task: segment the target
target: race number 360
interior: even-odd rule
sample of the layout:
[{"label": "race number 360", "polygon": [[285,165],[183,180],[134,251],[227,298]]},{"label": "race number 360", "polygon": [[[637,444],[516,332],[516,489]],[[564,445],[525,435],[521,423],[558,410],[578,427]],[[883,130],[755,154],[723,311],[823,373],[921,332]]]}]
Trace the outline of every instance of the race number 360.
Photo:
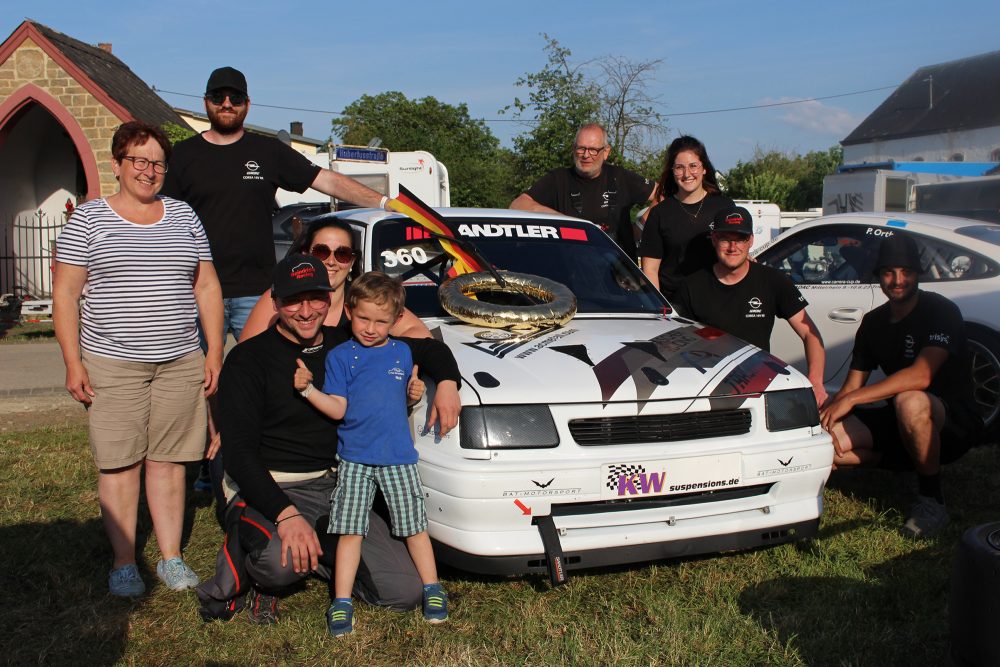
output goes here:
[{"label": "race number 360", "polygon": [[396,250],[386,250],[381,253],[383,267],[388,268],[392,268],[398,265],[405,266],[409,266],[416,262],[419,264],[423,264],[427,262],[427,256],[425,250],[419,247],[415,247],[411,249],[403,248]]}]

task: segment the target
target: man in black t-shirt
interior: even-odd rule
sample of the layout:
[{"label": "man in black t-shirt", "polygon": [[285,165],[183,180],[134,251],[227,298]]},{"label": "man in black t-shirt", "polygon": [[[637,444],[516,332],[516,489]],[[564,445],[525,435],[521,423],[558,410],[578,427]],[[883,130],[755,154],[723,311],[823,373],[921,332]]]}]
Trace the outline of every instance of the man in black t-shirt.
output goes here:
[{"label": "man in black t-shirt", "polygon": [[[850,370],[842,388],[821,411],[821,424],[833,437],[835,450],[834,463],[839,467],[874,463],[893,469],[915,468],[918,479],[918,498],[903,526],[903,533],[911,537],[933,537],[949,522],[940,487],[940,465],[957,459],[978,439],[983,425],[978,414],[972,411],[963,317],[955,304],[938,294],[918,290],[918,277],[922,270],[916,241],[897,231],[880,244],[876,272],[887,302],[865,315],[856,334]],[[869,374],[880,367],[887,378],[867,386]],[[884,399],[889,404],[881,408],[854,409]]]},{"label": "man in black t-shirt", "polygon": [[[298,359],[311,370],[317,382],[322,382],[328,350],[350,338],[344,329],[322,326],[329,308],[329,280],[323,263],[308,255],[291,255],[280,262],[274,272],[274,305],[279,320],[270,329],[236,346],[226,360],[220,380],[227,496],[226,539],[217,557],[215,575],[197,587],[204,620],[228,620],[240,610],[252,584],[250,619],[257,623],[274,622],[278,593],[312,573],[330,577],[337,536],[326,533],[331,493],[336,484],[337,423],[315,410],[291,388]],[[392,539],[385,519],[377,512],[369,513],[369,531],[362,550],[362,567],[354,589],[359,598],[371,604],[405,611],[421,604],[422,584],[403,541]],[[438,382],[429,426],[438,421],[442,436],[457,424],[457,411],[451,412],[441,397],[451,393],[455,407],[460,376],[453,356],[442,343],[428,339],[419,343],[432,346],[423,369]]]},{"label": "man in black t-shirt", "polygon": [[635,261],[637,254],[635,235],[630,219],[631,206],[652,201],[655,183],[619,166],[604,163],[611,151],[604,128],[597,124],[588,124],[580,128],[575,138],[573,150],[574,167],[551,170],[525,192],[512,201],[510,208],[537,212],[558,213],[586,219],[598,225]]},{"label": "man in black t-shirt", "polygon": [[821,335],[806,311],[807,302],[788,277],[775,269],[749,261],[749,249],[753,242],[753,225],[750,213],[743,207],[728,207],[717,212],[711,224],[710,240],[718,258],[714,265],[691,274],[680,285],[673,304],[681,314],[737,336],[765,350],[769,350],[770,336],[776,316],[785,319],[803,342],[807,366],[807,374],[815,394],[817,405],[822,405],[827,397],[823,382],[825,352]]},{"label": "man in black t-shirt", "polygon": [[318,166],[276,138],[245,132],[244,122],[250,107],[246,79],[242,73],[230,66],[214,70],[207,83],[204,104],[211,126],[209,130],[178,143],[174,149],[161,194],[183,200],[195,210],[206,231],[223,292],[224,310],[224,336],[231,331],[237,341],[250,311],[269,286],[275,260],[271,220],[277,187],[302,192],[309,188],[364,206],[383,207],[388,199],[348,177]]}]

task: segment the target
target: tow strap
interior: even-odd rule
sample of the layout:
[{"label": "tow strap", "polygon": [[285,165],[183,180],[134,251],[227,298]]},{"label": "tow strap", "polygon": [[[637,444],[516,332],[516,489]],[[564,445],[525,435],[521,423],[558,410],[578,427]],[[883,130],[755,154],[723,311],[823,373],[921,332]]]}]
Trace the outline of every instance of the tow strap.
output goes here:
[{"label": "tow strap", "polygon": [[568,574],[564,565],[564,558],[560,540],[551,515],[534,517],[533,522],[537,527],[542,540],[551,583],[554,588],[568,582]]}]

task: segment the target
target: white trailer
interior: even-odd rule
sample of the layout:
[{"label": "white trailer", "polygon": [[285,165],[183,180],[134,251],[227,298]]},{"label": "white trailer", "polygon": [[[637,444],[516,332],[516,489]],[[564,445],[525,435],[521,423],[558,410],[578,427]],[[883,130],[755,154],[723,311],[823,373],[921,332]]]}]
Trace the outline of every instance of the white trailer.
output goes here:
[{"label": "white trailer", "polygon": [[[329,153],[303,154],[317,165],[351,177],[374,190],[390,197],[398,196],[400,183],[404,185],[428,205],[436,207],[450,207],[450,184],[447,167],[427,151],[403,151],[395,152],[382,148],[334,145]],[[332,202],[335,211],[341,208],[340,203],[317,191],[310,189],[300,193],[279,189],[276,195],[277,207],[283,207],[291,204]]]}]

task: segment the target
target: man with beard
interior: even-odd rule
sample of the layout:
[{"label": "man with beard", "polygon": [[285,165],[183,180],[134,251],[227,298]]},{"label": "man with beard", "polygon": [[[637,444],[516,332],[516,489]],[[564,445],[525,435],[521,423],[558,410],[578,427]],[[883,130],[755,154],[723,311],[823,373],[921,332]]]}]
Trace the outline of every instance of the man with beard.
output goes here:
[{"label": "man with beard", "polygon": [[223,292],[224,312],[224,336],[231,331],[237,341],[251,309],[269,286],[275,261],[271,220],[277,187],[302,192],[309,188],[367,207],[384,207],[388,199],[348,177],[319,167],[278,139],[244,131],[244,122],[250,107],[246,79],[241,72],[231,67],[223,67],[213,71],[207,83],[204,104],[211,126],[209,130],[179,143],[174,148],[162,193],[184,201],[195,210],[206,231]]},{"label": "man with beard", "polygon": [[[919,251],[915,240],[897,231],[880,244],[875,272],[888,302],[866,314],[856,334],[850,370],[842,388],[821,411],[821,424],[833,437],[835,451],[834,464],[839,467],[871,463],[892,469],[916,469],[919,495],[901,530],[908,537],[934,537],[949,521],[941,491],[940,465],[958,459],[980,436],[983,422],[973,410],[966,347],[963,318],[957,306],[943,296],[917,289],[921,269]],[[886,378],[867,386],[869,374],[880,367]],[[882,407],[859,409],[865,404],[885,400],[889,403]]]},{"label": "man with beard", "polygon": [[823,381],[825,353],[822,337],[806,310],[807,302],[789,278],[778,270],[750,261],[749,250],[753,242],[753,224],[751,214],[743,207],[728,207],[717,211],[711,225],[710,241],[718,259],[712,266],[696,272],[684,279],[677,292],[675,306],[681,314],[737,336],[765,350],[769,350],[770,338],[776,316],[785,319],[802,341],[807,365],[807,372],[818,406],[828,399]]},{"label": "man with beard", "polygon": [[562,214],[586,219],[600,226],[635,261],[637,254],[635,235],[629,217],[632,206],[653,200],[654,183],[636,173],[615,165],[605,164],[611,150],[605,129],[600,124],[586,124],[578,130],[573,147],[574,167],[554,169],[541,178],[527,191],[512,201],[510,209]]}]

